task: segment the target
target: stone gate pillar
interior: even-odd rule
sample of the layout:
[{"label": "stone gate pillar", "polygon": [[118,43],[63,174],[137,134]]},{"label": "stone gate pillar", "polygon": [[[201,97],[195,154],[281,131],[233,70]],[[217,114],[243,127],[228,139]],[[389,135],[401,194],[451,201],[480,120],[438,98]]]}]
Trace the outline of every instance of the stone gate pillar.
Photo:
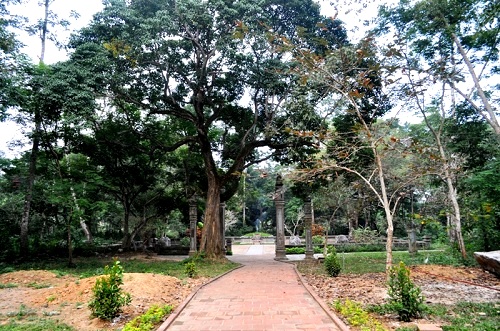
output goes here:
[{"label": "stone gate pillar", "polygon": [[417,244],[416,231],[414,223],[412,222],[409,229],[408,230],[407,229],[408,233],[409,253],[413,255],[417,253],[418,251]]},{"label": "stone gate pillar", "polygon": [[304,209],[305,231],[305,237],[306,243],[305,258],[306,260],[313,259],[314,252],[313,248],[312,239],[312,209],[311,200],[309,196],[305,201],[304,205]]},{"label": "stone gate pillar", "polygon": [[226,204],[223,202],[221,202],[219,206],[219,213],[221,228],[222,248],[222,250],[225,254],[226,250],[225,231],[225,212]]},{"label": "stone gate pillar", "polygon": [[276,211],[276,239],[275,260],[288,260],[286,256],[285,244],[284,221],[284,198],[283,181],[281,175],[278,175],[276,179],[275,191],[274,196]]},{"label": "stone gate pillar", "polygon": [[189,200],[189,210],[190,232],[190,245],[189,256],[194,256],[197,252],[197,202],[196,204],[197,197],[195,193]]}]

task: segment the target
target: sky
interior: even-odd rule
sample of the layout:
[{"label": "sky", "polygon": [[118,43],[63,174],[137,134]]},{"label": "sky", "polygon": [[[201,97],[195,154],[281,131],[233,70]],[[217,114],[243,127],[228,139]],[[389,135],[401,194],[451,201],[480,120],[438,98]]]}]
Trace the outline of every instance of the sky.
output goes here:
[{"label": "sky", "polygon": [[[393,2],[397,0],[378,1],[374,0],[337,0],[333,1],[325,0],[320,0],[321,7],[323,15],[333,17],[335,16],[345,22],[348,28],[350,28],[349,37],[354,40],[363,35],[365,30],[362,22],[375,16],[377,11],[377,5],[387,2]],[[69,31],[58,31],[58,37],[62,43],[69,38],[71,31],[75,31],[87,25],[91,20],[93,15],[103,9],[102,0],[54,0],[50,8],[61,18],[65,18],[71,21],[71,25]],[[0,122],[0,152],[9,158],[19,156],[19,147],[12,151],[8,147],[8,143],[14,139],[28,142],[24,137],[22,132],[23,128],[12,122]],[[11,8],[11,13],[27,16],[30,20],[35,21],[43,17],[43,7],[38,5],[38,0],[29,0],[25,4]],[[23,49],[24,53],[30,56],[34,63],[38,62],[41,48],[40,41],[37,36],[31,36],[23,34],[18,37],[26,45]],[[48,41],[46,48],[45,63],[49,64],[65,60],[68,54],[65,50],[60,50]],[[77,20],[70,18],[71,9],[76,11],[80,16]],[[28,143],[23,150],[30,148]],[[338,10],[333,6],[340,5]]]}]

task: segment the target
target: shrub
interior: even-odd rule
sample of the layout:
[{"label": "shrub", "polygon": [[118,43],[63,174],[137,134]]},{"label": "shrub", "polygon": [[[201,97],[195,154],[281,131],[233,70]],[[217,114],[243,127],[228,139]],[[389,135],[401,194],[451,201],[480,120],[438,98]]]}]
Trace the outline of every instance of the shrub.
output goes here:
[{"label": "shrub", "polygon": [[401,320],[407,322],[414,318],[418,318],[425,309],[423,302],[424,300],[420,288],[413,283],[410,278],[410,271],[402,261],[399,264],[390,268],[389,273],[388,291],[390,307],[398,314]]},{"label": "shrub", "polygon": [[190,246],[190,241],[191,241],[190,237],[182,237],[180,240],[180,245],[183,246]]},{"label": "shrub", "polygon": [[303,247],[287,247],[286,249],[285,247],[286,253],[287,254],[304,254],[305,252],[305,248]]},{"label": "shrub", "polygon": [[93,297],[89,305],[92,315],[99,318],[109,320],[117,316],[123,306],[130,304],[131,300],[130,294],[123,292],[120,287],[123,283],[123,268],[118,260],[114,259],[112,267],[106,266],[104,270],[106,275],[97,279],[92,291],[93,291]]},{"label": "shrub", "polygon": [[311,231],[313,237],[318,236],[319,236],[323,237],[325,233],[325,230],[323,226],[318,224],[312,224]]},{"label": "shrub", "polygon": [[355,241],[359,243],[376,243],[379,237],[379,233],[375,230],[371,230],[370,228],[359,228],[353,230],[353,236]]},{"label": "shrub", "polygon": [[352,301],[347,299],[345,302],[335,301],[333,305],[336,311],[345,317],[349,324],[354,327],[358,327],[362,330],[384,331],[386,330],[381,323],[374,318],[370,316],[368,312],[363,309],[359,303]]},{"label": "shrub", "polygon": [[185,264],[185,272],[188,277],[192,278],[196,276],[198,272],[197,271],[196,265],[195,262],[192,261]]},{"label": "shrub", "polygon": [[162,307],[155,305],[149,308],[147,312],[142,315],[135,318],[131,321],[125,325],[122,331],[149,331],[154,329],[157,324],[159,324],[165,316],[171,313],[173,309],[173,307],[169,305],[166,305]]},{"label": "shrub", "polygon": [[324,236],[320,235],[316,235],[312,237],[312,243],[315,245],[320,245],[324,244],[324,240],[325,240]]},{"label": "shrub", "polygon": [[333,246],[329,246],[328,249],[328,253],[325,258],[324,264],[325,268],[326,271],[329,276],[334,277],[338,276],[341,270],[341,266],[335,249]]}]

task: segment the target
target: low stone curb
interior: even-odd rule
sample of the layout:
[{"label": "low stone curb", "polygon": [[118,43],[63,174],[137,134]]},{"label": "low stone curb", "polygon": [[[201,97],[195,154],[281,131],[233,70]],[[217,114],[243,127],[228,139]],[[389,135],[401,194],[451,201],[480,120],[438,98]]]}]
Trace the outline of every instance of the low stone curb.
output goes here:
[{"label": "low stone curb", "polygon": [[205,286],[226,275],[244,266],[245,265],[239,265],[239,266],[224,273],[199,286],[195,288],[187,298],[176,308],[160,326],[156,331],[164,331],[174,322],[177,317],[185,308],[198,292],[201,289]]},{"label": "low stone curb", "polygon": [[288,262],[286,263],[290,263],[294,265],[294,269],[301,283],[304,287],[325,312],[337,326],[341,331],[349,331],[350,329],[339,317],[334,314],[331,310],[324,302],[304,279],[298,270],[297,267],[294,263]]}]

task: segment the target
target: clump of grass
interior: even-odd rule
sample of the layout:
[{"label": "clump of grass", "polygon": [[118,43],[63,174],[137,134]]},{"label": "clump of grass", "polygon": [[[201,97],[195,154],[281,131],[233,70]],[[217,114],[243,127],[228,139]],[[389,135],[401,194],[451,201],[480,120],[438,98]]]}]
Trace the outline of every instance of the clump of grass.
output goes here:
[{"label": "clump of grass", "polygon": [[51,287],[51,284],[41,283],[33,282],[31,282],[26,286],[35,289],[40,289],[47,288]]},{"label": "clump of grass", "polygon": [[19,310],[7,313],[7,316],[10,317],[15,317],[19,319],[23,318],[27,316],[31,316],[36,315],[36,311],[34,309],[30,308],[23,304],[21,304],[19,308]]},{"label": "clump of grass", "polygon": [[500,303],[480,303],[460,302],[453,306],[433,305],[429,310],[432,314],[434,316],[449,323],[449,325],[445,325],[442,327],[443,331],[498,331],[500,312]]},{"label": "clump of grass", "polygon": [[162,307],[157,305],[153,305],[146,313],[133,319],[133,320],[126,324],[122,331],[149,331],[154,329],[156,325],[160,323],[164,317],[172,312],[173,308],[171,305],[166,305]]},{"label": "clump of grass", "polygon": [[347,322],[352,326],[358,328],[362,330],[381,331],[387,331],[380,322],[369,314],[367,311],[362,308],[361,304],[347,299],[343,302],[338,300],[333,303],[334,309],[346,318]]},{"label": "clump of grass", "polygon": [[47,297],[46,300],[48,303],[55,301],[57,298],[57,296],[55,295],[51,295]]},{"label": "clump of grass", "polygon": [[14,283],[8,283],[4,284],[0,284],[0,289],[3,289],[14,288],[18,287],[18,285]]},{"label": "clump of grass", "polygon": [[46,330],[55,331],[76,331],[75,329],[67,325],[54,320],[46,319],[36,319],[29,321],[24,321],[21,323],[18,321],[10,321],[6,324],[0,325],[0,331],[48,331]]}]

